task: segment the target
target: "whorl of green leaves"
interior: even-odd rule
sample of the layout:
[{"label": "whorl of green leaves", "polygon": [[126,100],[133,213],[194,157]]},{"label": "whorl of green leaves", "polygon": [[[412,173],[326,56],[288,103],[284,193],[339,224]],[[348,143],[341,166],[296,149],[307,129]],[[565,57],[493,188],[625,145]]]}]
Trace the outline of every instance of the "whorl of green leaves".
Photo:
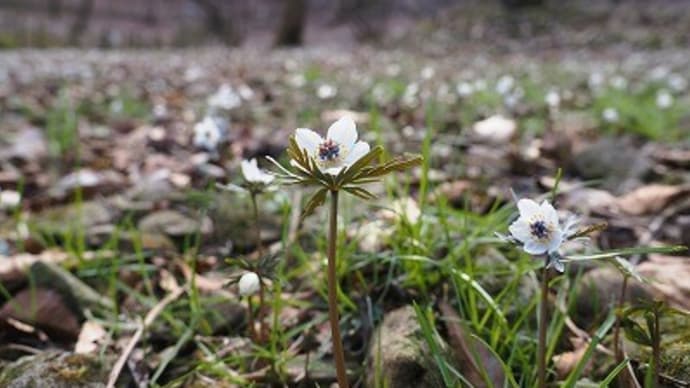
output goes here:
[{"label": "whorl of green leaves", "polygon": [[287,152],[295,169],[289,170],[272,158],[267,157],[279,170],[277,176],[282,184],[296,184],[308,186],[321,186],[317,192],[309,199],[302,214],[302,218],[306,217],[325,202],[328,192],[343,190],[362,199],[368,200],[376,198],[374,194],[360,186],[364,184],[377,182],[384,176],[392,172],[403,171],[422,163],[422,156],[408,154],[391,159],[381,164],[372,166],[372,162],[379,159],[383,151],[383,147],[377,146],[350,166],[344,168],[336,175],[328,174],[321,171],[313,157],[309,155],[307,151],[299,147],[294,136],[290,136]]}]

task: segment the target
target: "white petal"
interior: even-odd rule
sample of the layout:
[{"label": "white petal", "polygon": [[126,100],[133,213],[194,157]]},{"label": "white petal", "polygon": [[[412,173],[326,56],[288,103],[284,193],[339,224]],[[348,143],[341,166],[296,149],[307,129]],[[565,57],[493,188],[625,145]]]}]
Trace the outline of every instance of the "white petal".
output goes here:
[{"label": "white petal", "polygon": [[349,148],[353,146],[357,140],[358,135],[354,121],[349,117],[343,117],[330,126],[327,133],[327,138],[333,140],[337,143],[345,146]]},{"label": "white petal", "polygon": [[553,224],[555,226],[559,226],[559,219],[557,211],[555,209],[548,201],[544,200],[540,206],[540,211],[544,216],[546,221]]},{"label": "white petal", "polygon": [[509,230],[510,234],[518,240],[524,243],[533,239],[531,232],[529,224],[522,218],[521,218],[509,225]]},{"label": "white petal", "polygon": [[553,232],[554,234],[548,245],[548,252],[556,252],[560,247],[563,241],[563,236],[562,231],[558,230]]},{"label": "white petal", "polygon": [[259,171],[256,163],[256,159],[249,160],[251,161],[246,160],[242,160],[241,165],[241,172],[245,179],[250,181],[254,179],[259,175]]},{"label": "white petal", "polygon": [[331,167],[324,169],[326,170],[322,171],[328,174],[334,175],[334,176],[339,174],[342,169],[346,167],[345,165],[339,165]]},{"label": "white petal", "polygon": [[370,147],[368,143],[362,141],[358,141],[346,157],[345,162],[344,160],[345,165],[351,165],[364,156],[370,151]]},{"label": "white petal", "polygon": [[538,204],[534,201],[530,199],[524,198],[519,200],[517,204],[519,211],[521,217],[530,218],[534,215],[541,213],[540,208]]},{"label": "white petal", "polygon": [[309,129],[303,128],[298,128],[295,132],[295,139],[299,147],[305,150],[310,154],[314,154],[317,152],[319,145],[323,142],[323,138],[315,132]]},{"label": "white petal", "polygon": [[537,241],[530,240],[524,244],[523,249],[528,253],[533,255],[537,255],[542,254],[547,252],[548,247],[544,244]]},{"label": "white petal", "polygon": [[244,296],[251,295],[257,292],[260,288],[260,280],[257,274],[253,272],[247,272],[241,276],[238,286],[240,295]]}]

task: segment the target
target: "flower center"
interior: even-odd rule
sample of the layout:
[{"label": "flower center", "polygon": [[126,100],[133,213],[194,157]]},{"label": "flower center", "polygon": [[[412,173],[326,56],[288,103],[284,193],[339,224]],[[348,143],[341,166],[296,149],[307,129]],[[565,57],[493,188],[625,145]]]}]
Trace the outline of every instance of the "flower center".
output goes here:
[{"label": "flower center", "polygon": [[550,229],[546,223],[542,220],[538,220],[530,224],[530,228],[532,235],[536,237],[537,239],[542,240],[548,237],[550,233]]},{"label": "flower center", "polygon": [[340,147],[337,143],[330,139],[327,139],[319,145],[318,150],[318,155],[321,161],[332,161],[338,157],[340,153]]}]

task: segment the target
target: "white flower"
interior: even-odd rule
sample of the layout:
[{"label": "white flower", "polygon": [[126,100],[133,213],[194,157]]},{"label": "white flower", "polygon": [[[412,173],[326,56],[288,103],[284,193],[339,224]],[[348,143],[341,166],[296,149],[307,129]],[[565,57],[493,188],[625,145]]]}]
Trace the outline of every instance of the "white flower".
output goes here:
[{"label": "white flower", "polygon": [[350,166],[370,151],[370,145],[363,141],[358,141],[358,135],[354,121],[349,117],[343,117],[332,124],[329,128],[325,139],[315,132],[309,129],[303,128],[297,129],[295,133],[295,139],[299,147],[307,152],[310,157],[314,159],[320,170],[328,174],[337,175],[342,169]]},{"label": "white flower", "polygon": [[497,81],[496,88],[495,88],[498,93],[502,95],[506,95],[508,92],[512,90],[515,85],[515,81],[513,77],[509,75],[504,75]]},{"label": "white flower", "polygon": [[210,107],[220,109],[229,110],[237,107],[241,105],[241,100],[240,96],[233,88],[233,87],[227,84],[222,84],[215,94],[209,96],[207,102]]},{"label": "white flower", "polygon": [[554,90],[551,90],[546,94],[545,99],[546,104],[552,109],[555,109],[559,107],[561,101],[560,96],[558,92]]},{"label": "white flower", "polygon": [[323,99],[328,99],[334,97],[337,93],[337,88],[329,84],[324,84],[319,86],[317,90],[317,94],[318,98]]},{"label": "white flower", "polygon": [[463,81],[463,82],[458,83],[456,87],[457,94],[461,97],[465,97],[469,96],[474,93],[474,88],[472,84]]},{"label": "white flower", "polygon": [[257,161],[254,157],[253,159],[249,160],[243,160],[241,163],[241,170],[242,174],[246,181],[250,183],[260,183],[266,185],[270,184],[275,178],[272,174],[267,173],[258,168]]},{"label": "white flower", "polygon": [[0,208],[5,209],[13,209],[18,207],[21,201],[21,196],[19,192],[12,190],[2,190],[0,193]]},{"label": "white flower", "polygon": [[260,281],[259,277],[256,273],[252,272],[247,272],[241,276],[238,284],[239,292],[241,296],[247,296],[255,294],[260,288]]},{"label": "white flower", "polygon": [[596,72],[590,75],[588,79],[588,85],[591,90],[596,90],[602,87],[604,82],[604,78],[603,74]]},{"label": "white flower", "polygon": [[195,124],[194,128],[193,143],[195,147],[204,149],[210,151],[215,151],[222,140],[223,134],[221,129],[212,117],[207,116],[202,121]]},{"label": "white flower", "polygon": [[512,236],[523,244],[523,248],[528,254],[536,255],[556,252],[563,242],[566,236],[560,226],[557,212],[551,204],[545,200],[540,205],[530,199],[520,199],[517,204],[520,214],[518,219],[509,226],[509,230]]},{"label": "white flower", "polygon": [[674,73],[669,75],[668,80],[668,84],[670,88],[677,92],[684,92],[688,85],[687,80],[679,74]]},{"label": "white flower", "polygon": [[656,105],[661,109],[666,109],[671,107],[674,101],[673,102],[673,97],[668,91],[664,90],[661,90],[657,93],[656,98]]},{"label": "white flower", "polygon": [[435,74],[435,70],[433,67],[429,66],[425,66],[422,70],[420,74],[422,78],[423,79],[427,80],[433,78],[433,77]]},{"label": "white flower", "polygon": [[487,84],[486,86],[486,81],[482,79],[476,79],[473,85],[476,92],[477,91],[482,91],[486,90]]},{"label": "white flower", "polygon": [[494,115],[484,120],[476,122],[473,126],[473,132],[481,138],[488,141],[499,143],[503,143],[509,141],[513,136],[517,128],[515,121],[498,115]]},{"label": "white flower", "polygon": [[604,109],[602,113],[602,117],[606,122],[610,123],[614,123],[618,121],[619,120],[619,116],[618,111],[614,108],[609,107],[609,108]]},{"label": "white flower", "polygon": [[628,83],[628,81],[624,77],[620,75],[617,75],[612,78],[611,78],[609,82],[612,87],[616,89],[621,90],[627,89]]}]

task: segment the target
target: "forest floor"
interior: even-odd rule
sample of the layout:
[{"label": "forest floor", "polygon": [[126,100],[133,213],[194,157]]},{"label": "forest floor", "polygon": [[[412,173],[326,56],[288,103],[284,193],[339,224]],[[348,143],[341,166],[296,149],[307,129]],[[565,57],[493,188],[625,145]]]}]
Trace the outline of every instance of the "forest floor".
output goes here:
[{"label": "forest floor", "polygon": [[[484,377],[498,385],[533,386],[536,346],[537,260],[498,239],[518,213],[512,196],[538,198],[559,187],[554,203],[562,214],[575,213],[583,225],[608,223],[585,243],[564,247],[563,256],[645,246],[690,245],[690,63],[686,14],[664,2],[658,9],[610,6],[575,12],[556,24],[549,13],[528,10],[512,18],[498,8],[463,8],[417,24],[383,45],[322,45],[286,50],[208,48],[145,50],[14,50],[0,52],[0,335],[0,386],[102,386],[120,357],[124,362],[117,386],[326,386],[334,382],[326,297],[326,208],[301,221],[299,215],[313,189],[279,186],[258,198],[260,243],[255,240],[255,223],[249,195],[219,190],[218,184],[241,184],[240,160],[256,158],[263,169],[276,171],[265,155],[287,164],[286,146],[295,129],[306,126],[322,134],[338,117],[353,117],[362,140],[385,147],[385,159],[409,152],[423,155],[423,165],[367,186],[378,198],[367,202],[343,194],[339,224],[338,272],[341,325],[352,384],[371,386],[443,386],[463,375],[480,387]],[[585,383],[604,382],[616,369],[611,332],[605,329],[624,278],[609,261],[568,264],[565,274],[554,276],[550,287],[549,380]],[[644,306],[656,299],[680,310],[690,310],[690,252],[675,254],[620,254],[645,281],[629,280],[627,302]],[[690,382],[686,316],[663,318],[663,383],[677,387]],[[236,284],[245,264],[273,258],[262,310],[254,296],[252,315]],[[631,335],[624,346],[631,370],[644,382],[651,351]],[[473,377],[467,360],[449,351],[464,341],[477,342],[488,373]],[[593,338],[601,344],[589,354]],[[247,327],[250,314],[256,327]]]}]

